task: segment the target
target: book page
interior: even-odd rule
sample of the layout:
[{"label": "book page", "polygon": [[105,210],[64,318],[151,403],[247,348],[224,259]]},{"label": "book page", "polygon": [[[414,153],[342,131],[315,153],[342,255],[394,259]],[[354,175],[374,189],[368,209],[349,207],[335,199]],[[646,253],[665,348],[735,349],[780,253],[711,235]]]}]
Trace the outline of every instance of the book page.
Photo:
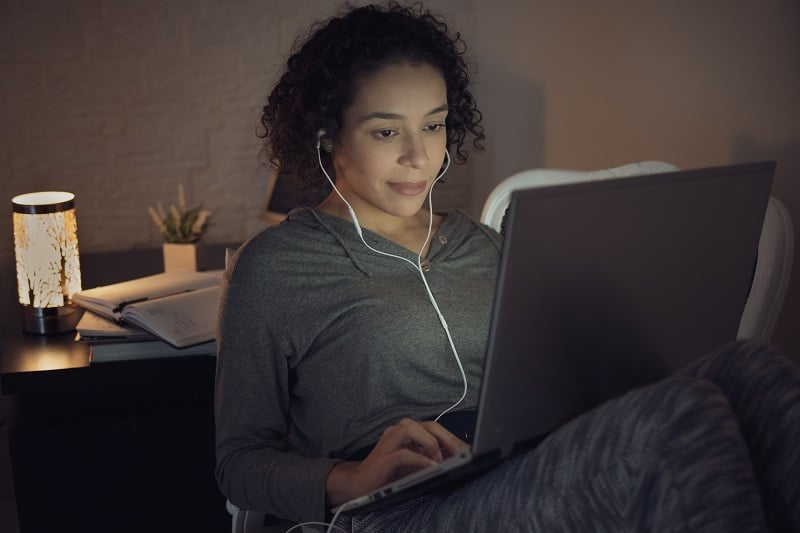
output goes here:
[{"label": "book page", "polygon": [[177,347],[182,347],[212,340],[216,338],[216,318],[220,287],[214,286],[161,298],[130,304],[122,309],[122,318],[144,329],[163,339]]},{"label": "book page", "polygon": [[109,318],[119,319],[121,309],[132,303],[159,298],[170,295],[217,285],[221,284],[223,270],[202,271],[204,272],[180,271],[167,272],[85,290],[72,295],[72,301],[77,304]]},{"label": "book page", "polygon": [[76,326],[76,331],[80,336],[80,340],[83,341],[102,339],[111,339],[118,342],[122,340],[129,340],[154,339],[153,335],[135,326],[121,324],[87,310],[84,313]]}]

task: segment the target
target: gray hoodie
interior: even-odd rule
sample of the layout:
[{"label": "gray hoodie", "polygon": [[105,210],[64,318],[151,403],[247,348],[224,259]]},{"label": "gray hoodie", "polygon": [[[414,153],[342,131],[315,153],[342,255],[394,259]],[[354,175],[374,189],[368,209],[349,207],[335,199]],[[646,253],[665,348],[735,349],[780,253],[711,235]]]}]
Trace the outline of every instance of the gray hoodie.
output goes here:
[{"label": "gray hoodie", "polygon": [[[354,451],[377,441],[384,429],[402,418],[431,419],[459,400],[464,382],[444,331],[429,300],[419,273],[406,261],[377,254],[363,245],[351,222],[306,208],[293,211],[286,221],[251,238],[237,252],[225,276],[219,310],[217,371],[215,397],[217,476],[222,492],[237,506],[299,521],[322,520],[325,515],[325,479],[331,467]],[[426,277],[449,328],[468,380],[468,394],[457,410],[476,407],[500,250],[500,235],[458,211],[450,211],[431,242]],[[366,229],[363,235],[371,247],[415,261],[418,255]]]}]

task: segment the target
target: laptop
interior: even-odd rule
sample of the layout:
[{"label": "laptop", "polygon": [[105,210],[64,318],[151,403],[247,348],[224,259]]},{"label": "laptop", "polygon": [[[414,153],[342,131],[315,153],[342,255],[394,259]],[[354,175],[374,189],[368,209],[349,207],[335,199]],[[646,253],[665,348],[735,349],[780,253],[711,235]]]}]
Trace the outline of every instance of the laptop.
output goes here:
[{"label": "laptop", "polygon": [[332,510],[346,514],[362,513],[465,482],[512,456],[525,452],[566,422],[609,399],[658,380],[702,356],[735,339],[755,267],[758,245],[776,163],[770,161],[526,189],[511,193],[472,446],[457,455],[371,492]]}]

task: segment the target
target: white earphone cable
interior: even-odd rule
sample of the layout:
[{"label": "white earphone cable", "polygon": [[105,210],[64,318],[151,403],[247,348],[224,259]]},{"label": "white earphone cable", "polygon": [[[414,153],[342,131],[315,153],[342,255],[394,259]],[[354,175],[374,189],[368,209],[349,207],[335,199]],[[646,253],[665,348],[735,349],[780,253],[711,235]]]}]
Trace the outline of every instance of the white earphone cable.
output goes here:
[{"label": "white earphone cable", "polygon": [[[432,235],[433,212],[432,197],[433,187],[449,168],[451,161],[449,152],[445,149],[446,161],[445,167],[434,180],[428,192],[429,215],[428,231],[426,237],[418,254],[416,263],[406,258],[376,249],[368,244],[365,239],[360,224],[353,208],[340,192],[324,167],[321,159],[320,144],[321,131],[318,137],[316,147],[319,165],[322,171],[333,189],[346,206],[353,221],[356,231],[364,245],[370,250],[378,254],[402,260],[410,264],[419,274],[423,282],[429,299],[438,317],[447,337],[449,344],[458,366],[463,382],[463,391],[461,396],[456,402],[446,409],[435,418],[435,422],[459,405],[465,399],[468,389],[468,384],[465,372],[453,340],[446,320],[441,312],[424,273],[422,265],[422,255]],[[344,510],[344,506],[336,512],[329,524],[308,522],[290,528],[286,533],[297,527],[304,525],[329,525],[325,533],[331,533],[334,528],[341,531],[339,527],[334,525],[340,514]]]},{"label": "white earphone cable", "polygon": [[367,248],[376,253],[404,261],[412,265],[419,274],[423,282],[429,299],[435,311],[446,334],[450,347],[458,366],[463,381],[463,391],[461,396],[456,402],[446,409],[435,418],[436,421],[462,403],[468,393],[468,384],[465,372],[450,332],[449,327],[441,311],[429,285],[422,267],[422,254],[431,238],[432,232],[433,213],[432,196],[433,187],[449,168],[451,163],[449,152],[445,149],[446,165],[432,183],[428,193],[429,213],[428,231],[424,242],[418,253],[416,264],[408,259],[403,257],[376,249],[368,244],[365,239],[360,224],[353,208],[340,192],[324,167],[321,158],[319,136],[317,146],[317,155],[320,168],[335,192],[347,207],[357,232],[362,242]]}]

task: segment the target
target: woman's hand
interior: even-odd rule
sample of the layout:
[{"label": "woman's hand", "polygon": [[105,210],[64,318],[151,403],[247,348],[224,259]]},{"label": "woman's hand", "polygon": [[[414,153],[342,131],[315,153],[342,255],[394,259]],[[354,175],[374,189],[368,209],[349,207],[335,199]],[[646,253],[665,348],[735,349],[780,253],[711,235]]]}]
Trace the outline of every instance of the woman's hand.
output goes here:
[{"label": "woman's hand", "polygon": [[339,463],[331,470],[326,481],[327,502],[330,507],[335,507],[399,478],[443,460],[455,454],[467,445],[438,423],[433,421],[417,422],[410,419],[404,419],[396,424],[387,428],[371,452],[363,461]]}]

